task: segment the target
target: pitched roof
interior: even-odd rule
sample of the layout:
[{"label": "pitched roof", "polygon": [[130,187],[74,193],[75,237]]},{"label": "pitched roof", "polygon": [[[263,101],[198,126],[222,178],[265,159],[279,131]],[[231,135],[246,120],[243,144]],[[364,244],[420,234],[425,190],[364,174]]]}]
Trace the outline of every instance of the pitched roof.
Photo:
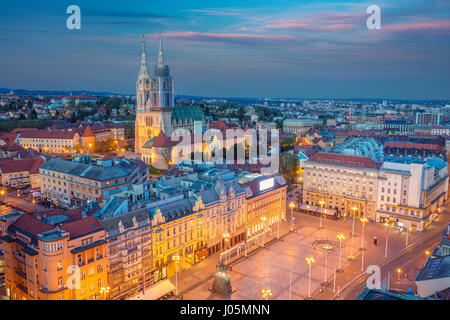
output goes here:
[{"label": "pitched roof", "polygon": [[308,161],[324,163],[336,165],[341,165],[353,167],[364,168],[376,169],[377,167],[376,163],[369,157],[348,155],[339,154],[331,153],[325,153],[319,152],[312,156]]},{"label": "pitched roof", "polygon": [[35,130],[30,130],[22,131],[20,137],[21,138],[33,138],[54,139],[73,139],[74,137],[78,132],[74,130],[68,131],[70,130],[45,130],[33,129]]},{"label": "pitched roof", "polygon": [[82,135],[84,137],[93,137],[95,136],[90,126],[87,126],[84,131]]},{"label": "pitched roof", "polygon": [[152,147],[171,147],[175,144],[163,133],[165,132],[161,131],[160,132],[154,141]]},{"label": "pitched roof", "polygon": [[70,233],[70,239],[72,239],[90,233],[99,231],[104,229],[103,227],[95,217],[90,216],[85,218],[80,219],[67,223],[63,223],[62,229]]},{"label": "pitched roof", "polygon": [[31,174],[35,174],[39,173],[39,167],[46,162],[40,157],[35,158],[31,158],[15,160],[6,160],[0,161],[0,170],[1,174],[17,172],[27,171]]}]

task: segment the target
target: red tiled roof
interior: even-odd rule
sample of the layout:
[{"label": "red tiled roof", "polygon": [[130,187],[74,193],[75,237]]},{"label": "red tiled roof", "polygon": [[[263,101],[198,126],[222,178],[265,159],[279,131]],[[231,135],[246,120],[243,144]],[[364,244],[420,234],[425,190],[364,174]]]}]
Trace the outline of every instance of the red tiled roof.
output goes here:
[{"label": "red tiled roof", "polygon": [[87,126],[84,131],[82,135],[84,137],[93,137],[95,136],[90,126]]},{"label": "red tiled roof", "polygon": [[73,139],[74,137],[78,132],[75,130],[70,131],[66,130],[43,130],[35,129],[33,130],[28,130],[21,132],[21,138],[33,138],[54,139]]},{"label": "red tiled roof", "polygon": [[53,229],[53,227],[52,226],[47,224],[31,215],[27,214],[23,214],[12,224],[13,226],[30,234],[36,237],[38,233],[44,232]]},{"label": "red tiled roof", "polygon": [[99,231],[104,229],[102,225],[98,221],[95,217],[91,216],[87,216],[89,217],[79,219],[74,221],[63,224],[62,229],[70,233],[70,239],[74,238],[93,232]]},{"label": "red tiled roof", "polygon": [[16,160],[8,160],[0,161],[0,168],[1,174],[17,172],[27,171],[31,174],[35,174],[39,173],[39,167],[46,162],[40,157],[35,158],[31,158]]},{"label": "red tiled roof", "polygon": [[319,152],[321,153],[317,153],[310,158],[309,157],[309,161],[339,165],[349,166],[354,167],[365,168],[376,169],[376,163],[372,159],[368,157],[347,155],[330,153],[325,153]]},{"label": "red tiled roof", "polygon": [[153,143],[152,147],[170,147],[174,145],[174,143],[165,135],[163,131],[161,131]]}]

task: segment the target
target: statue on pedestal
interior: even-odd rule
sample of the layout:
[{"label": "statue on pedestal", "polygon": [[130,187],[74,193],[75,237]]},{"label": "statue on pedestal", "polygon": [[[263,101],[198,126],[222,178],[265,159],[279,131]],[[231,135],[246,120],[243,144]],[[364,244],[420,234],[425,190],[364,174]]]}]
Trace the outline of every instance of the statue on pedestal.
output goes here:
[{"label": "statue on pedestal", "polygon": [[214,280],[212,288],[210,290],[214,293],[224,297],[228,297],[232,294],[231,277],[231,276],[226,273],[226,272],[229,268],[231,272],[231,267],[223,262],[224,261],[221,261],[216,265],[217,271],[214,275]]}]

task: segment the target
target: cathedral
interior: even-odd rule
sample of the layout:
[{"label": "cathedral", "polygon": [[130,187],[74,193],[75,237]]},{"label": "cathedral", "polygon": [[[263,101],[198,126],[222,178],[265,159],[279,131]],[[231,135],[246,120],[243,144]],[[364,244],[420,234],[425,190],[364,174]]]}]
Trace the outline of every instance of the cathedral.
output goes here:
[{"label": "cathedral", "polygon": [[204,116],[199,106],[175,106],[173,78],[170,75],[170,67],[164,64],[164,56],[161,35],[159,41],[159,46],[157,63],[154,69],[152,77],[149,74],[144,37],[143,35],[142,44],[142,52],[140,69],[136,84],[136,109],[135,132],[135,153],[139,154],[142,160],[157,167],[161,167],[161,165],[155,165],[158,160],[162,155],[158,153],[158,149],[165,148],[170,148],[170,136],[175,130],[181,128],[186,129],[193,133],[194,127],[194,121],[201,121],[204,126]]}]

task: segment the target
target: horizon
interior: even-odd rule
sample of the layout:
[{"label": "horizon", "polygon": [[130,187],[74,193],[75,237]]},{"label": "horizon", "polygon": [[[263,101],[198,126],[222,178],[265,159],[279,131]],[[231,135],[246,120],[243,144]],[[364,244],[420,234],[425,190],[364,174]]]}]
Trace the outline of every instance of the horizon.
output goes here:
[{"label": "horizon", "polygon": [[[450,99],[450,61],[448,36],[450,32],[450,5],[444,0],[400,0],[393,4],[386,0],[374,2],[350,0],[342,3],[308,0],[301,4],[289,0],[284,2],[230,1],[211,9],[205,1],[160,3],[144,1],[134,1],[131,7],[122,3],[101,1],[94,4],[81,0],[78,4],[81,10],[81,30],[66,29],[67,7],[71,4],[52,1],[39,5],[31,1],[10,4],[0,14],[0,37],[4,45],[0,57],[0,87],[39,91],[89,91],[118,93],[124,95],[134,95],[141,53],[141,33],[145,33],[149,69],[156,64],[157,40],[161,30],[166,64],[170,66],[174,81],[176,95],[229,98],[274,99],[298,99],[347,100],[352,99],[441,101]],[[368,30],[366,9],[372,3],[381,7],[381,30]]]}]

